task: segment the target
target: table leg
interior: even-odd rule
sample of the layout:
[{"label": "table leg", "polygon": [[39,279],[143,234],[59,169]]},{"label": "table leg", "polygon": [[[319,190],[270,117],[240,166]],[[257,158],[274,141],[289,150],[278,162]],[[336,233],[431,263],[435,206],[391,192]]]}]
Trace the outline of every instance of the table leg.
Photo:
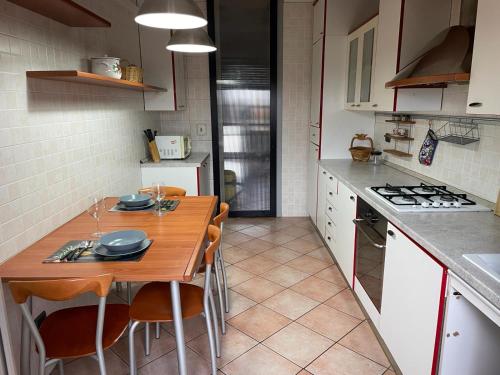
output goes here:
[{"label": "table leg", "polygon": [[[30,370],[30,360],[31,355],[30,351],[31,345],[31,334],[29,326],[26,320],[24,317],[22,321],[21,336],[21,375],[29,375],[31,371]],[[31,314],[32,312],[32,297],[28,297],[27,301],[28,308]]]},{"label": "table leg", "polygon": [[2,280],[0,278],[0,333],[2,337],[1,343],[3,347],[3,353],[5,357],[5,362],[7,374],[12,375],[17,375],[18,371],[15,359],[14,350],[11,339],[9,322],[7,313],[6,302],[4,293],[3,284]]},{"label": "table leg", "polygon": [[183,326],[182,310],[181,305],[179,283],[178,281],[171,281],[170,284],[174,323],[177,348],[177,352],[179,372],[180,375],[186,375],[187,373],[185,345]]}]

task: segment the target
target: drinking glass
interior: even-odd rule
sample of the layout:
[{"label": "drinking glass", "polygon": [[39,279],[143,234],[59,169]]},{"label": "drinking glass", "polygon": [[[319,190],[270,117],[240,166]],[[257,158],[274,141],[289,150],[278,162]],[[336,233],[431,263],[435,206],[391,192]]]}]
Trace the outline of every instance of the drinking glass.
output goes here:
[{"label": "drinking glass", "polygon": [[152,186],[153,194],[153,198],[155,202],[155,207],[154,214],[158,216],[162,216],[164,213],[161,208],[164,197],[165,199],[165,194],[162,190],[161,188],[164,184],[161,182],[154,182]]},{"label": "drinking glass", "polygon": [[96,232],[91,234],[93,237],[100,238],[104,234],[100,228],[100,219],[106,209],[106,206],[104,198],[96,196],[91,197],[91,204],[89,208],[87,208],[87,212],[96,220]]}]

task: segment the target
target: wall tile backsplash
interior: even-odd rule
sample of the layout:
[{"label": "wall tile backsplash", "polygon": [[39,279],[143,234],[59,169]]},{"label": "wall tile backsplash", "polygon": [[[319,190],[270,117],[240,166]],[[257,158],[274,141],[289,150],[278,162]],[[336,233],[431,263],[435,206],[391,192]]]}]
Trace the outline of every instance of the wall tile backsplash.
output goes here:
[{"label": "wall tile backsplash", "polygon": [[[489,125],[479,124],[480,141],[465,146],[439,141],[433,162],[430,166],[421,165],[418,160],[418,154],[429,127],[429,120],[417,119],[416,124],[412,126],[414,140],[411,144],[410,152],[414,157],[406,158],[385,154],[386,160],[397,165],[448,184],[492,202],[496,201],[498,192],[500,188],[500,122]],[[389,118],[383,115],[377,115],[375,127],[375,144],[377,149],[387,149],[394,148],[394,140],[390,144],[385,142],[383,134],[392,132],[394,125],[384,121]],[[436,131],[447,122],[433,120],[432,129]],[[398,149],[407,153],[407,147],[403,142],[399,142]]]},{"label": "wall tile backsplash", "polygon": [[[94,194],[116,195],[137,190],[140,185],[139,159],[145,156],[145,147],[142,135],[142,128],[154,128],[159,119],[159,113],[144,113],[142,94],[132,91],[87,85],[29,79],[25,76],[25,70],[51,70],[88,69],[87,58],[118,50],[127,51],[127,43],[131,46],[137,45],[115,35],[113,29],[96,29],[70,28],[24,9],[4,0],[0,0],[0,262],[6,259],[81,212],[88,206],[88,197]],[[131,7],[123,0],[124,7],[119,6],[120,1],[88,1],[84,3],[110,20],[130,17]],[[123,57],[135,61],[139,51],[128,46],[129,54]],[[134,35],[134,21],[130,22],[130,35]],[[123,46],[115,44],[121,40]]]},{"label": "wall tile backsplash", "polygon": [[293,3],[285,2],[283,9],[283,77],[282,100],[282,156],[282,216],[307,216],[307,181],[305,177],[307,172],[308,128],[310,113],[311,73],[312,39],[312,32],[313,8],[310,3]]}]

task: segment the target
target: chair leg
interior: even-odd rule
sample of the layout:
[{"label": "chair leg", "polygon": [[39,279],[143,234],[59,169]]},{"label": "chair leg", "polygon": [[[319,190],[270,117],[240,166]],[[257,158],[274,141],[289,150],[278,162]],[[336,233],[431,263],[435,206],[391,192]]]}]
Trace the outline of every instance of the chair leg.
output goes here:
[{"label": "chair leg", "polygon": [[135,353],[134,340],[134,336],[135,330],[139,324],[139,322],[138,321],[134,321],[131,325],[130,327],[128,339],[129,343],[129,357],[130,375],[136,375],[137,373],[136,360]]},{"label": "chair leg", "polygon": [[147,322],[145,324],[144,341],[145,355],[148,356],[150,355],[150,324],[151,323]]},{"label": "chair leg", "polygon": [[221,269],[223,281],[223,285],[225,302],[225,312],[229,314],[229,303],[228,288],[226,271],[225,266],[223,253],[222,249],[222,245],[220,245],[218,250],[220,263],[221,265]]},{"label": "chair leg", "polygon": [[160,322],[156,322],[156,327],[155,338],[158,339],[160,338],[161,331],[160,326]]},{"label": "chair leg", "polygon": [[226,331],[225,319],[224,302],[222,294],[221,279],[220,275],[219,264],[216,256],[215,265],[215,272],[216,284],[218,296],[220,310],[221,328],[222,334],[225,335]]},{"label": "chair leg", "polygon": [[116,291],[118,294],[122,294],[121,293],[123,289],[122,283],[121,282],[117,282],[115,283],[116,287]]},{"label": "chair leg", "polygon": [[[216,375],[217,373],[216,345],[211,318],[210,307],[208,299],[204,299],[204,314],[206,324],[209,343],[210,356],[211,360],[211,367],[212,375]],[[130,373],[132,375],[136,375],[134,374]]]},{"label": "chair leg", "polygon": [[58,361],[59,373],[59,375],[64,375],[64,363],[62,359]]},{"label": "chair leg", "polygon": [[216,356],[220,358],[221,354],[220,347],[220,341],[218,329],[218,323],[217,312],[215,307],[214,298],[211,290],[210,289],[208,290],[210,306],[212,310],[213,322],[214,328],[214,332],[216,348]]},{"label": "chair leg", "polygon": [[98,359],[99,371],[100,375],[105,375],[107,374],[106,369],[104,355],[102,348],[101,349],[97,348],[97,350],[96,354]]}]

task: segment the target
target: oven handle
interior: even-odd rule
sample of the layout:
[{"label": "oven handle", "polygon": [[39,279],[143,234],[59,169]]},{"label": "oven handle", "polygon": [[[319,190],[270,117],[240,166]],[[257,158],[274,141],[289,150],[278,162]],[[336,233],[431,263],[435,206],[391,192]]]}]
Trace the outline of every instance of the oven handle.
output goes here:
[{"label": "oven handle", "polygon": [[381,249],[385,249],[386,247],[385,245],[379,244],[374,241],[367,233],[359,223],[365,221],[365,219],[352,219],[353,222],[361,233],[367,238],[374,247]]}]

